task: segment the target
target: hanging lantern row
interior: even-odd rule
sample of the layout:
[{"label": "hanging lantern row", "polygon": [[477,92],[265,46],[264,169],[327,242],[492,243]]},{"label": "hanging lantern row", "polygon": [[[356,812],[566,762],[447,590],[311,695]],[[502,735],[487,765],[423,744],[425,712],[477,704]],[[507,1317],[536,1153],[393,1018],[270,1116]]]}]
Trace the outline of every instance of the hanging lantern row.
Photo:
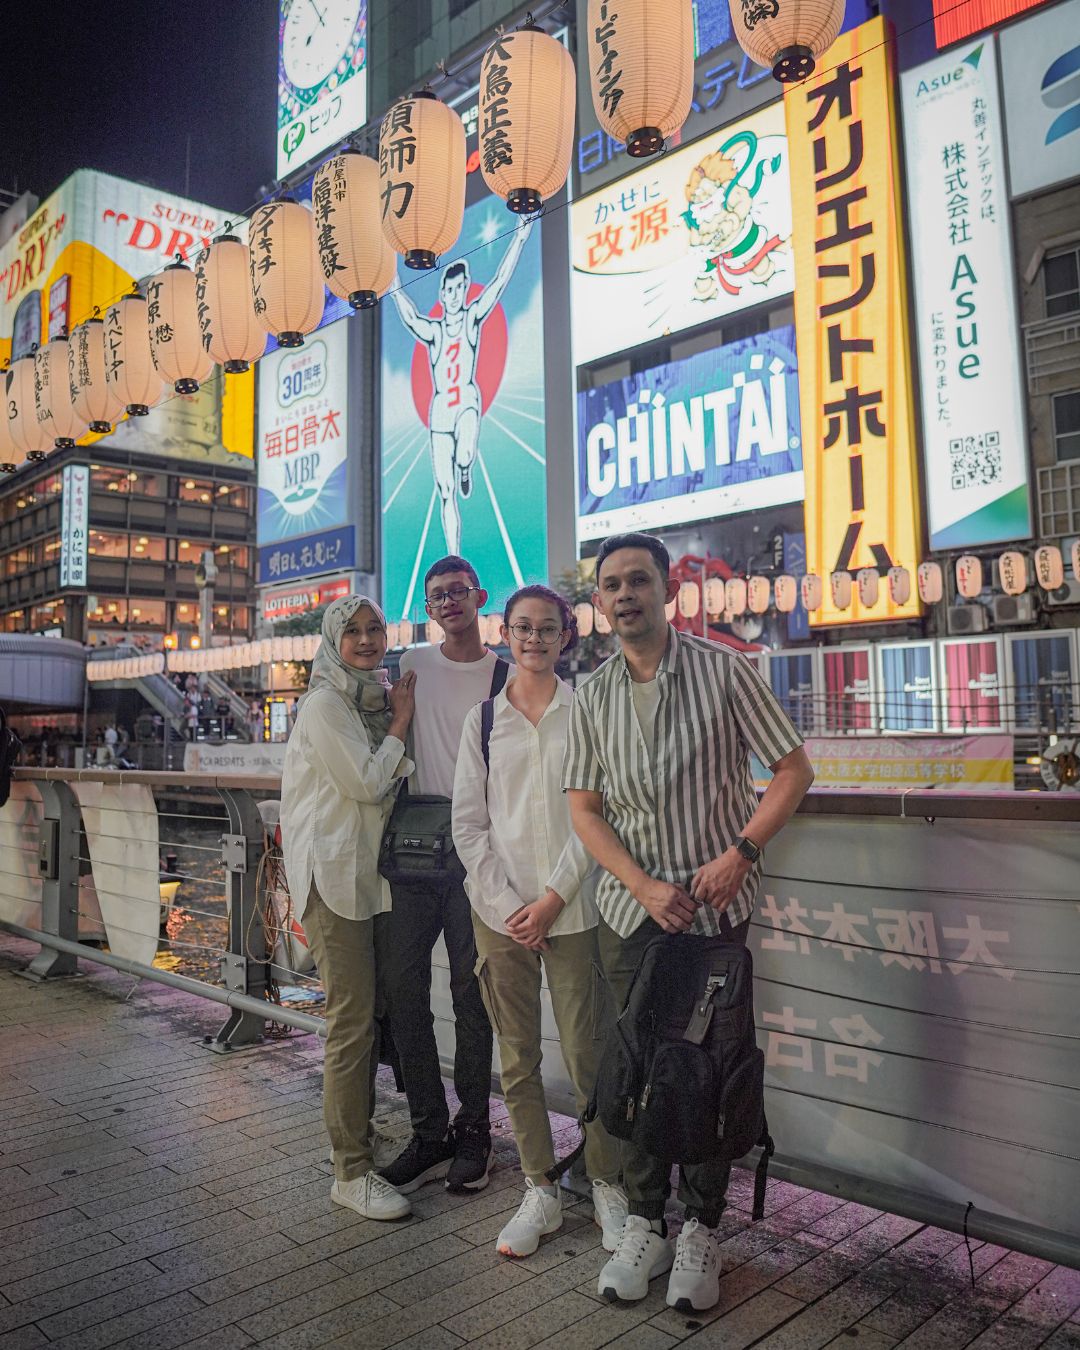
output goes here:
[{"label": "hanging lantern row", "polygon": [[248,247],[235,235],[227,233],[197,255],[195,269],[196,311],[203,349],[210,358],[230,374],[244,373],[264,354],[267,343],[267,331],[256,319],[251,292]]}]

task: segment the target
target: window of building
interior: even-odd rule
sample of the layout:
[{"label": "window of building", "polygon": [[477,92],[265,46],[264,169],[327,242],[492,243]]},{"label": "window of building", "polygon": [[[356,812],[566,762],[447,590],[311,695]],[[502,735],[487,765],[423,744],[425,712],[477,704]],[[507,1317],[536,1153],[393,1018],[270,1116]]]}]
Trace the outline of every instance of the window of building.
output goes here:
[{"label": "window of building", "polygon": [[1052,401],[1053,421],[1056,457],[1058,462],[1080,458],[1080,390],[1054,395]]},{"label": "window of building", "polygon": [[30,632],[38,632],[63,627],[66,617],[66,607],[64,601],[54,601],[32,608],[30,615]]},{"label": "window of building", "polygon": [[88,610],[88,621],[93,626],[119,627],[128,624],[128,600],[119,597],[114,599],[106,598],[98,598],[94,607]]},{"label": "window of building", "polygon": [[92,528],[89,533],[88,552],[92,556],[127,559],[129,551],[129,538],[127,534],[107,533]]},{"label": "window of building", "polygon": [[166,606],[164,601],[149,600],[141,598],[132,598],[128,603],[128,625],[132,628],[149,628],[164,631],[166,615]]},{"label": "window of building", "polygon": [[166,539],[161,536],[133,535],[130,539],[130,555],[133,560],[144,561],[164,562],[166,558]]},{"label": "window of building", "polygon": [[6,522],[16,518],[31,509],[59,497],[62,489],[62,479],[60,473],[52,472],[27,484],[18,491],[5,496],[0,502],[0,522]]},{"label": "window of building", "polygon": [[91,485],[94,490],[129,495],[136,495],[144,497],[159,497],[165,494],[167,480],[161,475],[137,471],[133,469],[115,468],[98,465],[91,465]]},{"label": "window of building", "polygon": [[1080,312],[1080,246],[1047,257],[1044,261],[1043,270],[1046,312],[1048,318]]},{"label": "window of building", "polygon": [[[178,489],[178,496],[180,501],[195,502],[205,505],[211,505],[217,495],[217,485],[211,481],[188,478],[179,480]],[[225,494],[221,494],[221,500],[225,501]]]}]

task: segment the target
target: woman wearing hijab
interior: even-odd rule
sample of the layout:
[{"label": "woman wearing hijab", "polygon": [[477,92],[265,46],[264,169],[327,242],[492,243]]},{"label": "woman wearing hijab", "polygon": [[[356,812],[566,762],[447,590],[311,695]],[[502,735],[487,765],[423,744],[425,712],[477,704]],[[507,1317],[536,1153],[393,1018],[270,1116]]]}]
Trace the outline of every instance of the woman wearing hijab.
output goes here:
[{"label": "woman wearing hijab", "polygon": [[332,1200],[370,1219],[398,1219],[410,1213],[410,1202],[373,1170],[371,1114],[374,1104],[377,955],[384,917],[391,905],[390,891],[376,867],[383,829],[401,780],[414,766],[405,756],[405,739],[414,709],[414,676],[408,673],[392,689],[381,663],[387,646],[385,617],[376,603],[366,596],[351,595],[332,602],[322,620],[322,640],[288,745],[281,788],[281,826],[285,866],[290,892],[325,986],[327,1030],[324,1069],[324,1116],[333,1151]]}]

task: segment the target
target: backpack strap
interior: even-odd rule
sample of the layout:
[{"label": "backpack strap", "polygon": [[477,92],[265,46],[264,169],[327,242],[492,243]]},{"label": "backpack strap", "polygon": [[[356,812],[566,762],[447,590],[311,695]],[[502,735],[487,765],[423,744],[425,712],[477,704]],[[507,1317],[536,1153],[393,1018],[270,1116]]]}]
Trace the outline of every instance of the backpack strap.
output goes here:
[{"label": "backpack strap", "polygon": [[773,1156],[775,1145],[768,1129],[767,1122],[763,1120],[762,1133],[759,1142],[761,1152],[755,1172],[752,1213],[752,1221],[757,1221],[763,1218],[769,1159]]},{"label": "backpack strap", "polygon": [[493,672],[489,692],[489,700],[493,700],[502,690],[506,683],[510,669],[509,663],[503,658],[498,657]]},{"label": "backpack strap", "polygon": [[481,748],[486,774],[490,773],[490,740],[494,718],[494,698],[490,698],[481,703]]}]

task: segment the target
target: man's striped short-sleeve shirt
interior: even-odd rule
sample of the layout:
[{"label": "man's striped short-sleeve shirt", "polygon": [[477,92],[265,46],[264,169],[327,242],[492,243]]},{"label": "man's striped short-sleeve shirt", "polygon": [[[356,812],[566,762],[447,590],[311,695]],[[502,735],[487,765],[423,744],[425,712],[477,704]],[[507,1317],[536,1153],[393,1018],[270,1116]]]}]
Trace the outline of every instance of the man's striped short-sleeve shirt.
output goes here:
[{"label": "man's striped short-sleeve shirt", "polygon": [[[721,855],[743,831],[757,805],[750,763],[751,750],[769,767],[802,744],[802,740],[769,687],[750,662],[729,647],[671,629],[668,648],[657,672],[659,698],[652,746],[647,746],[634,710],[631,675],[622,653],[616,654],[579,686],[572,707],[563,779],[564,788],[602,792],[605,817],[638,865],[651,877],[687,888],[699,867]],[[603,920],[621,936],[630,936],[647,914],[616,877],[604,871],[596,897]],[[753,910],[761,869],[755,865],[727,912],[733,926],[748,918]],[[720,916],[705,904],[699,908],[691,932],[717,936]]]}]

